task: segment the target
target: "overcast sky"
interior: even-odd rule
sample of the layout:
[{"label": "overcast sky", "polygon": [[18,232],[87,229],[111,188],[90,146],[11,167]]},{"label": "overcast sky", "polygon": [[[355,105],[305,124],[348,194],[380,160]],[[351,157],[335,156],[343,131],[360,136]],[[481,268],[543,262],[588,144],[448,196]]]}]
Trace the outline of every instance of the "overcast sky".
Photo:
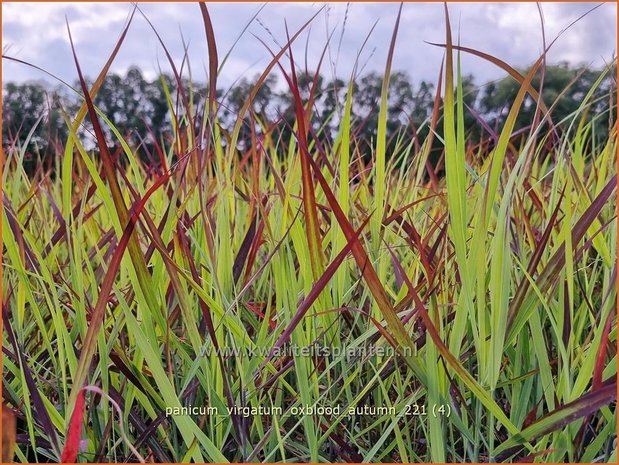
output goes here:
[{"label": "overcast sky", "polygon": [[[222,70],[220,85],[226,87],[239,77],[253,78],[269,63],[269,52],[256,37],[261,38],[273,51],[286,42],[286,23],[291,34],[317,12],[321,11],[295,45],[296,61],[305,66],[306,52],[309,69],[314,69],[329,35],[333,32],[323,74],[348,78],[365,39],[377,22],[361,53],[359,63],[365,70],[383,71],[399,3],[271,3],[213,3],[208,6],[213,22],[220,60],[230,49],[247,23],[262,8],[232,51]],[[3,53],[30,62],[72,83],[77,75],[71,54],[65,20],[68,19],[82,67],[87,76],[95,76],[111,52],[132,8],[130,3],[18,3],[2,2],[2,29]],[[537,5],[533,3],[487,3],[449,4],[454,40],[496,56],[514,66],[523,67],[533,62],[542,50],[542,32]],[[393,68],[408,71],[414,82],[424,79],[435,81],[440,67],[442,50],[425,42],[445,42],[444,6],[440,3],[405,3],[403,9]],[[140,8],[159,32],[179,67],[183,54],[183,39],[188,44],[190,62],[194,79],[205,80],[208,57],[203,23],[197,3],[141,3]],[[549,55],[550,61],[566,60],[574,64],[601,66],[615,55],[617,36],[616,5],[603,4],[565,32],[553,47]],[[113,67],[113,71],[123,72],[131,65],[138,65],[150,79],[161,69],[167,72],[171,69],[154,33],[141,13],[137,12],[126,39]],[[573,21],[598,4],[590,3],[542,3],[547,41],[551,40]],[[504,73],[479,58],[463,57],[464,72],[475,74],[479,83],[501,77]],[[3,82],[45,78],[44,73],[3,59]]]}]

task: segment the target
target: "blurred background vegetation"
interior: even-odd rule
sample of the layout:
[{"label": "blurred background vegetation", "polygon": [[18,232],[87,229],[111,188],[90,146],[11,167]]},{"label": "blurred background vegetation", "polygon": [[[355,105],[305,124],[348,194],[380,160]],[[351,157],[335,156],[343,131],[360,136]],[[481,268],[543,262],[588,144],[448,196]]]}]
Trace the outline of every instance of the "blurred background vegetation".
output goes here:
[{"label": "blurred background vegetation", "polygon": [[[69,133],[63,117],[63,112],[73,116],[82,100],[78,93],[64,85],[53,86],[45,81],[29,81],[24,83],[6,82],[3,87],[3,146],[23,146],[30,137],[25,159],[26,172],[32,173],[39,160],[50,170],[54,170],[54,154],[62,153]],[[173,76],[164,73],[152,80],[147,79],[139,68],[131,67],[125,75],[109,74],[94,102],[117,128],[132,148],[154,168],[160,163],[155,147],[172,139],[173,130],[172,117],[164,90],[164,82],[171,91],[170,97],[175,100],[179,91]],[[436,89],[433,83],[425,81],[414,83],[406,72],[396,71],[390,77],[387,133],[389,144],[423,142],[429,129],[428,120],[433,111]],[[464,113],[469,139],[474,142],[492,141],[500,130],[520,86],[511,76],[481,85],[470,74],[463,76],[464,101],[469,111]],[[553,124],[559,124],[576,110],[601,71],[562,63],[545,67],[543,78],[539,72],[533,83],[536,90],[541,88],[544,102],[549,106],[554,103]],[[379,106],[383,76],[374,72],[355,78],[353,85],[352,119],[357,151],[368,158],[375,141]],[[254,116],[262,125],[271,127],[282,143],[287,146],[295,119],[293,98],[289,90],[272,74],[265,81],[254,100]],[[343,79],[329,79],[319,76],[312,117],[312,130],[321,133],[325,141],[333,140],[337,132],[341,112],[346,98],[347,86]],[[224,132],[232,127],[257,78],[249,79],[242,77],[227,90],[218,90],[220,124]],[[613,107],[611,88],[615,87],[615,72],[610,72],[596,92],[588,121],[596,114],[607,114],[608,107]],[[514,132],[525,134],[533,119],[536,108],[535,102],[528,95],[518,116]],[[608,136],[609,121],[595,121],[593,127],[593,140],[605,140]],[[314,71],[299,73],[299,85],[306,100],[314,78]],[[191,89],[205,104],[208,84],[185,81],[183,86]],[[239,139],[240,149],[250,146],[249,114]],[[441,141],[436,141],[437,149],[431,159],[435,163],[442,150]],[[90,128],[84,125],[79,133],[87,139]],[[118,149],[118,141],[111,136],[112,149]],[[616,106],[610,118],[616,120]]]}]

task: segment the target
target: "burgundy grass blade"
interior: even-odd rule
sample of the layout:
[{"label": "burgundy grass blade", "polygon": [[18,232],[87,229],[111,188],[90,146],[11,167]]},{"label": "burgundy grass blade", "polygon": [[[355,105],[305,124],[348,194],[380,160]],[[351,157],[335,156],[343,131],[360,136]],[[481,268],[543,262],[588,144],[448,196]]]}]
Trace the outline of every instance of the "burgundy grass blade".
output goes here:
[{"label": "burgundy grass blade", "polygon": [[68,429],[64,448],[62,452],[60,461],[63,463],[76,463],[80,445],[84,411],[85,405],[85,393],[83,389],[80,389],[70,421]]}]

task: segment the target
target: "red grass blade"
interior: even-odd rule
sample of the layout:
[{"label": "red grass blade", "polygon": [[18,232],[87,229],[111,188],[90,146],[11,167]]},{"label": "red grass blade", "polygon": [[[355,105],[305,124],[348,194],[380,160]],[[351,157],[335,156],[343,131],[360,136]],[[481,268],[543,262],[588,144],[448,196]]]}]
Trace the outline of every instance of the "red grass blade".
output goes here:
[{"label": "red grass blade", "polygon": [[16,438],[16,426],[15,415],[12,410],[3,404],[2,407],[2,443],[1,441],[2,449],[2,463],[9,463],[13,461]]},{"label": "red grass blade", "polygon": [[238,141],[238,137],[244,120],[244,117],[255,98],[262,85],[273,69],[277,65],[279,60],[288,49],[288,48],[317,16],[320,14],[325,7],[323,6],[305,23],[301,26],[293,36],[289,39],[287,43],[274,57],[264,70],[257,80],[254,86],[249,94],[245,103],[238,113],[236,122],[232,132],[230,146],[235,148]]},{"label": "red grass blade", "polygon": [[63,463],[76,463],[80,445],[84,411],[85,405],[85,394],[83,389],[80,389],[77,398],[71,417],[66,437],[66,440],[64,448],[62,452],[60,461]]},{"label": "red grass blade", "polygon": [[321,244],[320,230],[317,213],[317,208],[314,187],[314,183],[311,174],[311,169],[308,162],[309,154],[307,139],[306,118],[297,80],[297,79],[291,44],[290,41],[288,46],[291,70],[291,78],[287,75],[282,66],[278,63],[287,81],[294,98],[294,104],[296,115],[296,121],[298,126],[296,138],[300,149],[302,178],[304,211],[306,223],[308,245],[310,253],[310,260],[313,273],[316,279],[323,273],[324,261]]},{"label": "red grass blade", "polygon": [[[522,74],[505,62],[489,54],[470,48],[458,45],[450,44],[449,47],[453,48],[453,49],[469,53],[484,59],[494,64],[505,71],[521,85],[525,84],[525,78]],[[540,108],[546,116],[548,112],[548,108],[541,100],[539,94],[535,88],[529,83],[526,88],[526,90],[533,99],[540,102]],[[427,42],[429,44],[444,48],[448,48],[447,44]],[[547,115],[550,124],[552,127],[552,122],[550,119],[550,115]]]},{"label": "red grass blade", "polygon": [[592,386],[592,390],[597,390],[601,388],[602,384],[602,379],[605,359],[609,341],[609,334],[612,326],[612,322],[616,311],[614,308],[609,314],[603,331],[599,349],[596,358],[593,376]]},{"label": "red grass blade", "polygon": [[210,16],[207,8],[205,2],[199,2],[200,9],[202,14],[204,24],[208,50],[209,60],[209,112],[213,113],[216,93],[218,66],[218,59],[216,42],[213,28]]}]

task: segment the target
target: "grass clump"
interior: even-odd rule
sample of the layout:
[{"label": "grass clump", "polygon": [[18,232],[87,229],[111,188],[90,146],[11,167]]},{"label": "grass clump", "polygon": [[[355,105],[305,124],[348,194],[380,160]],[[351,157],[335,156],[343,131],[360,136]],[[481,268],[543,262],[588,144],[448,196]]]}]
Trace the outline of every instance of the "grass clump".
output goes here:
[{"label": "grass clump", "polygon": [[[471,140],[467,132],[459,47],[453,45],[447,19],[446,56],[424,140],[386,139],[389,78],[397,30],[396,22],[378,111],[376,139],[369,154],[360,151],[351,115],[353,85],[348,87],[337,133],[331,138],[312,123],[314,93],[301,95],[291,42],[275,52],[230,131],[220,126],[216,82],[219,60],[208,9],[201,3],[209,52],[209,83],[204,105],[170,59],[179,91],[167,94],[173,138],[155,144],[162,165],[155,171],[92,102],[125,35],[90,89],[75,58],[84,98],[80,111],[64,115],[69,134],[52,170],[39,169],[30,177],[23,168],[27,144],[6,147],[3,175],[3,397],[18,415],[17,460],[24,461],[233,461],[473,462],[523,460],[580,462],[616,460],[616,169],[617,133],[613,109],[590,114],[600,98],[596,92],[604,75],[591,85],[577,110],[561,121],[553,121],[553,105],[540,102],[526,132],[513,129],[525,99],[539,99],[534,80],[545,64],[542,56],[525,75],[514,71],[519,87],[503,127]],[[252,99],[273,70],[282,73],[294,98],[294,117],[286,138],[252,110]],[[79,129],[88,117],[94,149],[89,148]],[[599,121],[609,121],[602,141],[592,133]],[[238,144],[240,130],[249,131],[249,144]],[[109,150],[112,135],[119,150]]]}]

